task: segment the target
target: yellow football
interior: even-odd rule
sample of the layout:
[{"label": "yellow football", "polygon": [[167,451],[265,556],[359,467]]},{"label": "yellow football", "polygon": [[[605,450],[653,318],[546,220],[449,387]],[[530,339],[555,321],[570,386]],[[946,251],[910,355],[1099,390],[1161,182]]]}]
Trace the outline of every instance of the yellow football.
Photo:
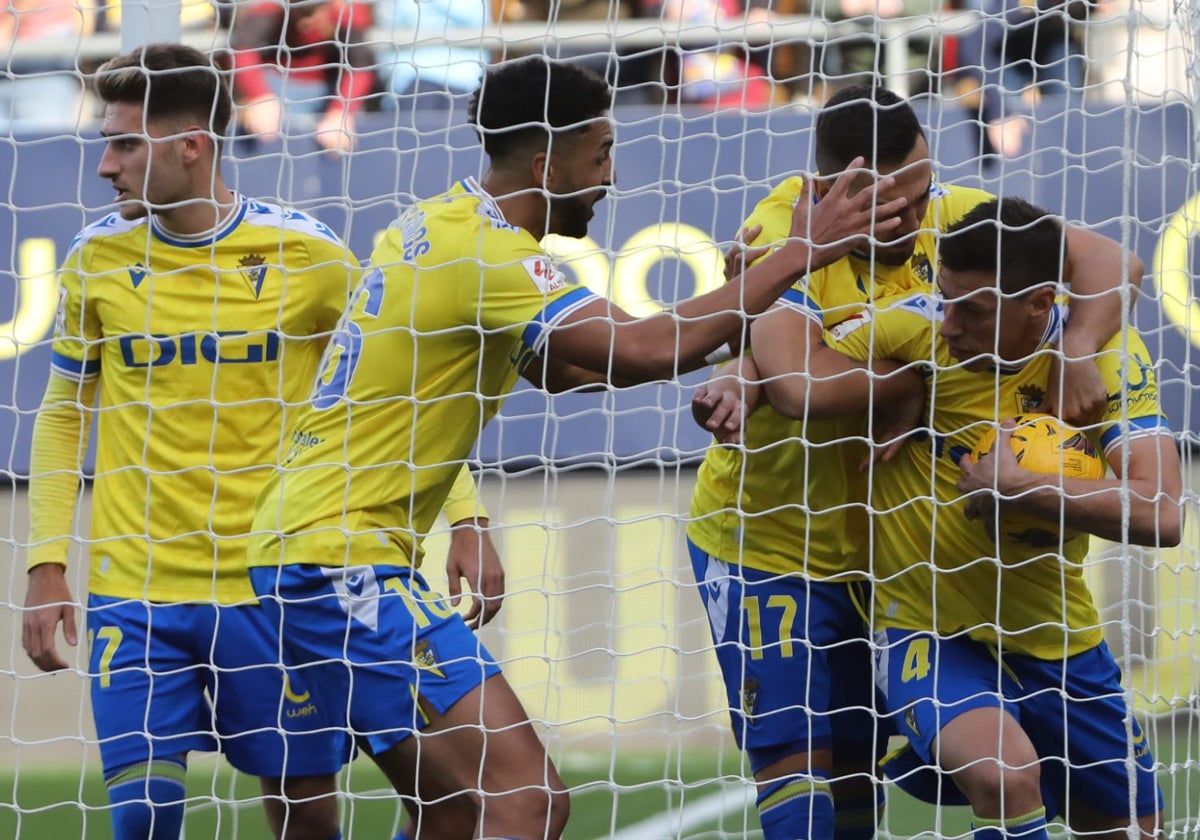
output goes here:
[{"label": "yellow football", "polygon": [[[1107,465],[1088,437],[1081,431],[1048,414],[1030,413],[1014,417],[1017,427],[1011,432],[1011,446],[1019,464],[1024,468],[1038,473],[1080,479],[1103,479]],[[1001,533],[1009,539],[1039,547],[1051,547],[1059,543],[1059,529],[1048,520],[1013,512],[1004,515],[999,524]],[[991,427],[981,437],[971,454],[976,462],[992,449],[997,438],[999,428]],[[1080,532],[1072,529],[1062,529],[1061,538],[1064,543],[1079,536]]]}]

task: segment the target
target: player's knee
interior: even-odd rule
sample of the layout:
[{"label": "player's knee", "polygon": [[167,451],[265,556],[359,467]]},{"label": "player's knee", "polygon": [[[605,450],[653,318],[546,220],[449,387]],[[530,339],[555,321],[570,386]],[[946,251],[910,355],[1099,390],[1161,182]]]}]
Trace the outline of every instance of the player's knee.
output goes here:
[{"label": "player's knee", "polygon": [[1040,784],[1040,771],[1036,763],[1018,767],[1006,766],[995,758],[977,762],[956,775],[955,779],[969,800],[976,815],[983,817],[995,817],[1005,814],[1023,814],[1033,811],[1042,806]]}]

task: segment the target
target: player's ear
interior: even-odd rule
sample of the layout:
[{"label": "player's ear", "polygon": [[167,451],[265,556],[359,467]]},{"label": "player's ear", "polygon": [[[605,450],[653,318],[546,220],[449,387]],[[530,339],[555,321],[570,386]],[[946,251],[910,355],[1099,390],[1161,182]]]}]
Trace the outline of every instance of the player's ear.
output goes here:
[{"label": "player's ear", "polygon": [[534,182],[540,186],[548,186],[551,182],[554,176],[554,169],[551,157],[549,153],[544,151],[539,151],[533,157],[531,161],[531,169]]},{"label": "player's ear", "polygon": [[1036,288],[1029,292],[1026,299],[1031,310],[1032,314],[1039,315],[1045,314],[1053,307],[1055,300],[1055,288],[1047,283]]},{"label": "player's ear", "polygon": [[198,126],[190,126],[181,135],[183,163],[193,163],[199,160],[211,151],[215,155],[216,147],[213,138],[206,132]]}]

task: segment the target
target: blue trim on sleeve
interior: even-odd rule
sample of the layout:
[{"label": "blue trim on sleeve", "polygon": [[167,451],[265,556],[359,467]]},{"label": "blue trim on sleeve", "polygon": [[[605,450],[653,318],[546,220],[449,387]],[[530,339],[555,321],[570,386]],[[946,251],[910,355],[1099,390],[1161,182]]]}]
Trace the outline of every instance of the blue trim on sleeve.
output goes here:
[{"label": "blue trim on sleeve", "polygon": [[1102,449],[1106,452],[1112,444],[1128,432],[1165,430],[1170,431],[1166,417],[1159,415],[1153,415],[1143,417],[1131,418],[1127,421],[1128,427],[1124,428],[1121,422],[1114,423],[1102,433],[1100,438]]},{"label": "blue trim on sleeve", "polygon": [[822,314],[822,309],[811,297],[797,290],[793,287],[788,289],[780,298],[781,301],[809,310],[819,316]]},{"label": "blue trim on sleeve", "polygon": [[82,361],[73,359],[56,351],[52,351],[51,364],[54,371],[65,377],[76,381],[93,377],[100,372],[101,364],[99,359]]},{"label": "blue trim on sleeve", "polygon": [[545,328],[564,315],[566,311],[598,296],[585,286],[579,286],[551,302],[531,319],[522,333],[522,339],[526,346],[538,353]]}]

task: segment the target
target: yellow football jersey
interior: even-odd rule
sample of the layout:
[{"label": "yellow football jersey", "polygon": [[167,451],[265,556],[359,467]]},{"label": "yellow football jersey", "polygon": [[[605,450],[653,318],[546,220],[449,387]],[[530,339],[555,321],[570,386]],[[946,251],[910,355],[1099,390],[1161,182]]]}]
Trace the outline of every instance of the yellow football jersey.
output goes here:
[{"label": "yellow football jersey", "polygon": [[93,594],[168,602],[203,600],[231,603],[254,598],[244,567],[255,495],[282,455],[283,427],[289,407],[305,399],[325,344],[358,277],[355,258],[326,226],[304,213],[240,197],[234,210],[218,229],[202,237],[181,237],[163,229],[155,219],[123,220],[115,213],[85,228],[74,240],[61,273],[60,307],[52,353],[52,374],[77,381],[99,377],[98,441],[92,504],[90,590]]},{"label": "yellow football jersey", "polygon": [[[866,453],[864,420],[860,417],[833,420],[799,421],[787,419],[765,405],[755,412],[746,429],[744,451],[711,446],[699,471],[691,509],[688,537],[706,552],[726,561],[777,574],[799,571],[817,578],[860,574],[867,567],[861,543],[867,531],[864,479],[857,467]],[[854,254],[801,279],[780,301],[829,327],[841,321],[870,301],[910,290],[931,288],[937,235],[991,195],[981,190],[931,184],[931,199],[910,262],[899,266],[880,265]],[[789,235],[793,208],[801,192],[802,180],[793,176],[779,185],[755,209],[743,226],[763,226],[754,244],[783,242]]]},{"label": "yellow football jersey", "polygon": [[507,223],[495,201],[469,178],[442,196],[411,206],[386,232],[328,350],[309,403],[292,420],[284,469],[269,481],[259,498],[250,565],[307,564],[334,566],[395,561],[398,547],[415,566],[420,562],[422,539],[429,531],[463,462],[467,459],[484,425],[499,409],[525,362],[543,349],[550,327],[596,297],[558,272],[531,233]]},{"label": "yellow football jersey", "polygon": [[[926,442],[908,442],[894,461],[876,466],[870,499],[875,547],[871,572],[875,582],[875,628],[932,629],[946,635],[964,632],[976,640],[1013,652],[1045,659],[1059,659],[1094,647],[1102,637],[1097,613],[1080,567],[1089,547],[1086,534],[1063,542],[1054,523],[1023,533],[1020,541],[1002,535],[999,544],[991,542],[981,523],[965,519],[965,503],[956,487],[959,457],[972,450],[985,430],[1006,418],[1032,410],[1045,399],[1052,353],[1064,321],[1062,309],[1055,307],[1048,324],[1043,351],[1022,364],[971,373],[958,364],[936,332],[942,315],[938,300],[930,294],[906,296],[876,312],[866,310],[828,333],[831,344],[857,358],[890,358],[907,362],[936,361],[927,367],[933,434]],[[1160,411],[1152,360],[1138,333],[1128,330],[1109,341],[1098,354],[1097,363],[1110,397],[1102,422],[1087,433],[1100,452],[1139,435],[1162,434],[1167,424]]]}]

